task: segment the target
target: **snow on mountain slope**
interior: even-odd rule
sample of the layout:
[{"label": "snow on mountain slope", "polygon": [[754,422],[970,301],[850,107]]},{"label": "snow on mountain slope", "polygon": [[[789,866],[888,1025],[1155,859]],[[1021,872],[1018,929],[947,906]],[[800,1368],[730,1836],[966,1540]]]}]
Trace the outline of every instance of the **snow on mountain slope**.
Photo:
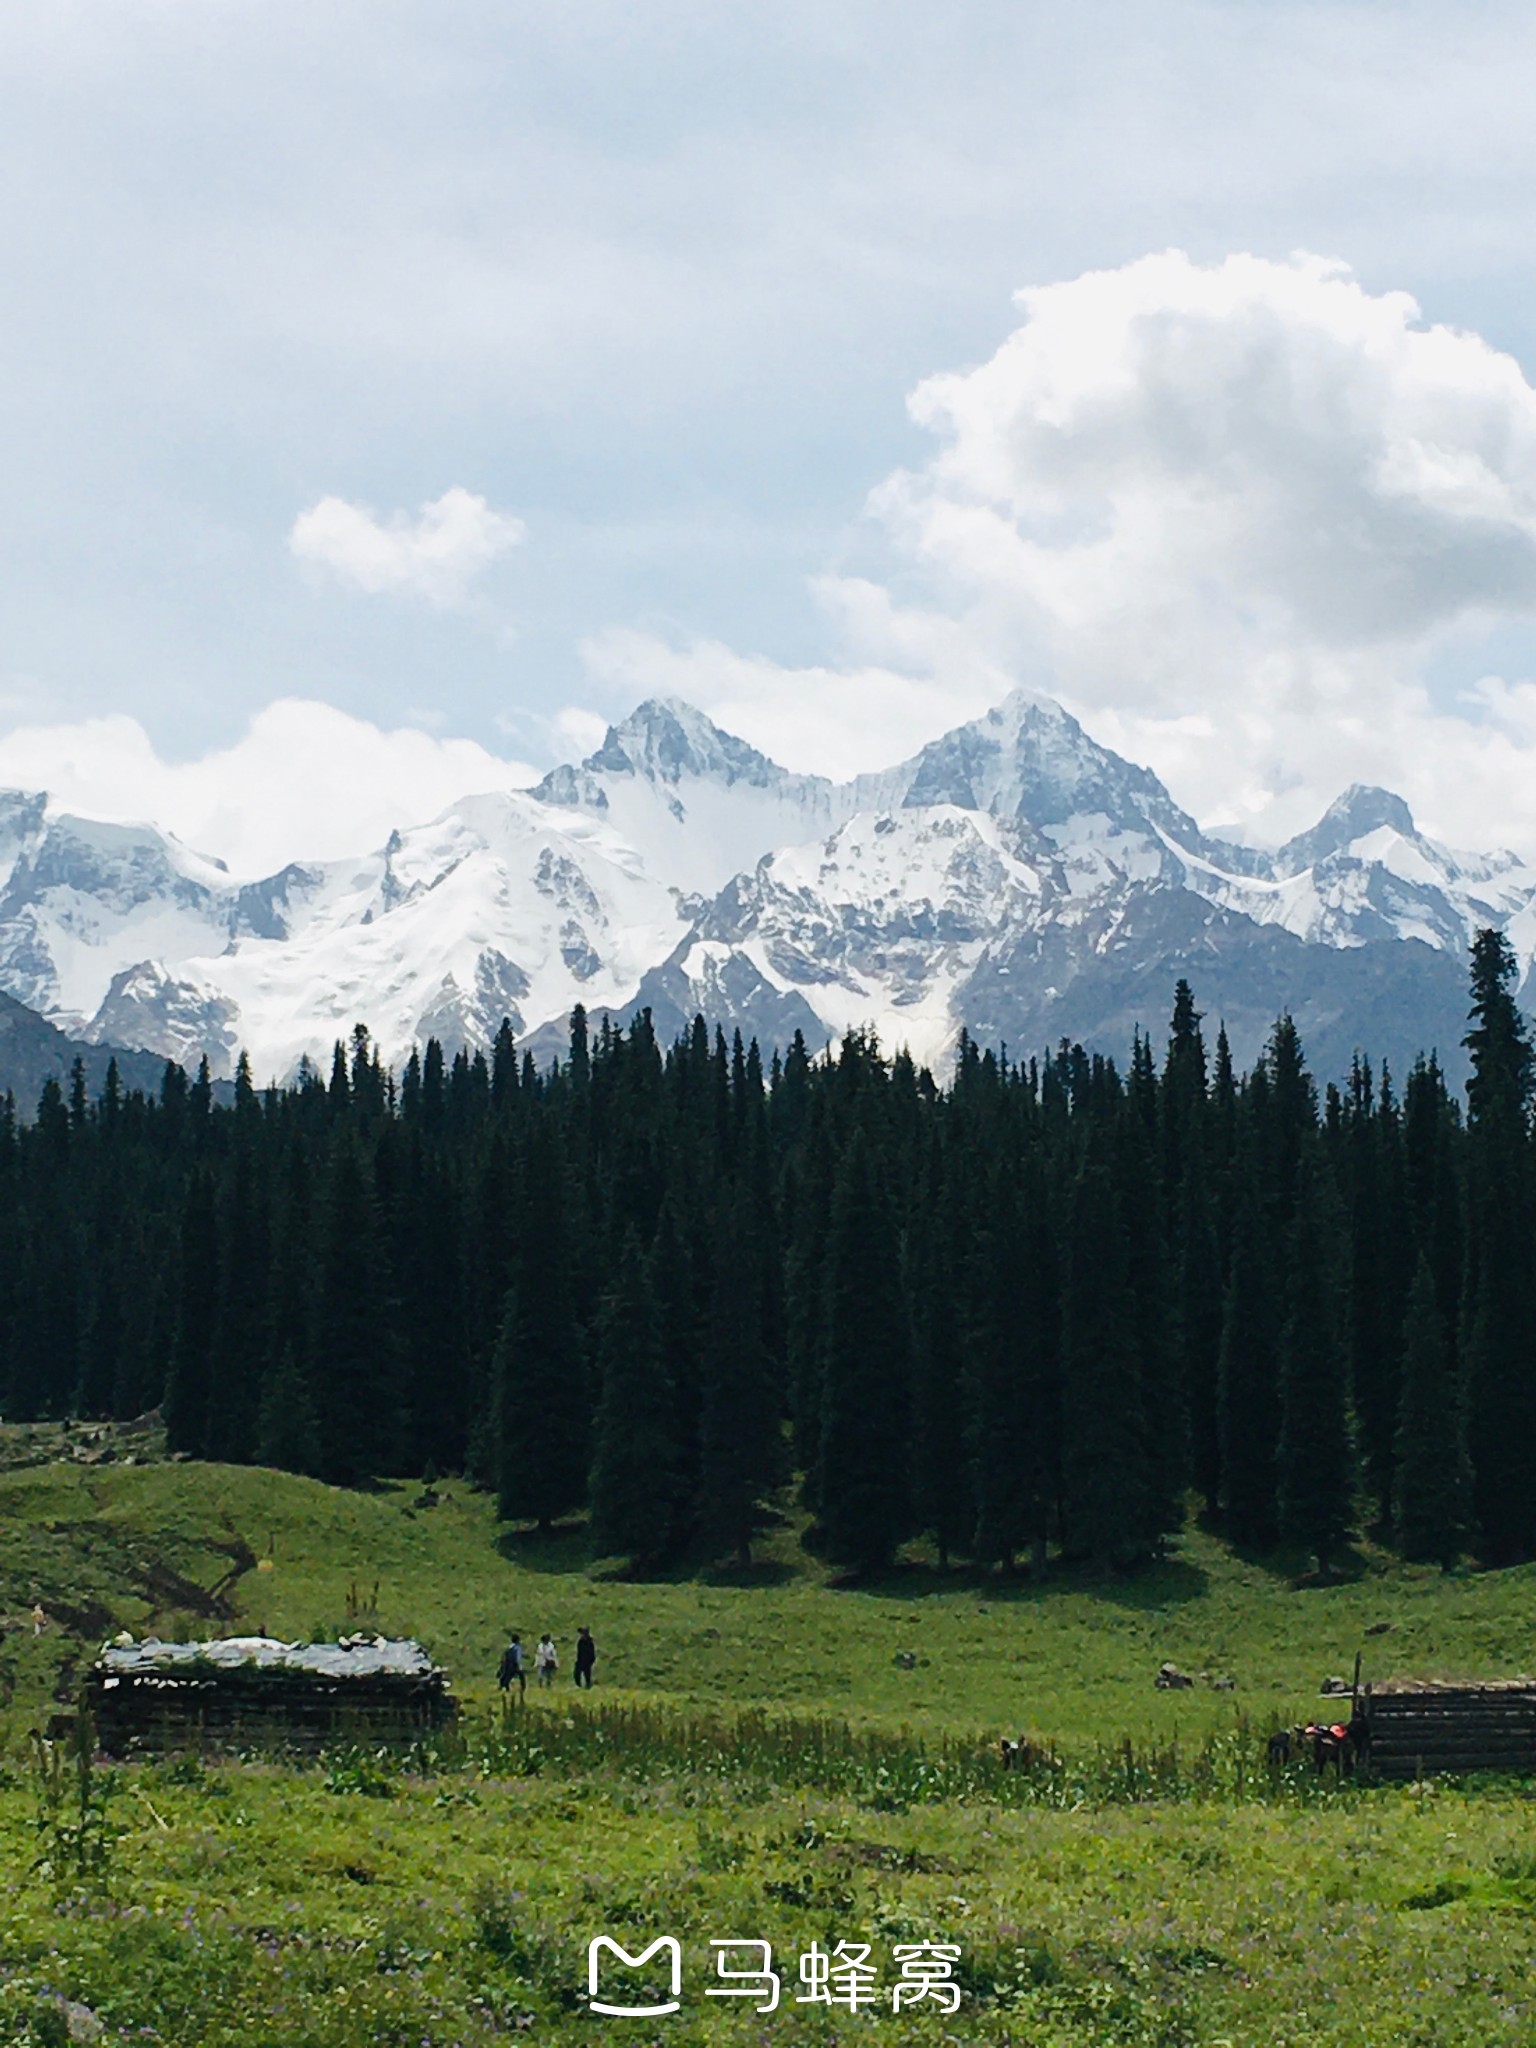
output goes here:
[{"label": "snow on mountain slope", "polygon": [[918,808],[859,812],[825,840],[771,854],[717,897],[641,999],[653,992],[671,1017],[697,1011],[731,1018],[761,1002],[765,992],[797,997],[814,1020],[818,1040],[864,1025],[930,1063],[943,1057],[964,1021],[959,998],[999,933],[1039,920],[1047,903],[1069,896],[1054,849],[1031,828],[947,803]]},{"label": "snow on mountain slope", "polygon": [[685,893],[710,896],[772,849],[828,833],[858,807],[853,789],[784,770],[745,743],[719,730],[702,714],[678,699],[648,701],[607,734],[604,744],[579,767],[556,768],[532,793],[543,802],[601,817],[636,851],[651,873],[665,877]]},{"label": "snow on mountain slope", "polygon": [[[1323,969],[1319,954],[1390,949],[1409,939],[1453,962],[1452,984],[1471,933],[1489,923],[1532,926],[1522,959],[1536,948],[1536,874],[1511,856],[1458,854],[1419,833],[1402,801],[1380,790],[1350,789],[1311,831],[1273,853],[1210,840],[1152,776],[1099,747],[1062,708],[1019,692],[986,716],[932,744],[912,762],[833,794],[862,808],[826,840],[776,854],[725,887],[672,958],[641,987],[666,1030],[698,1011],[766,1037],[798,1027],[817,1043],[861,1022],[923,1058],[941,1058],[963,1024],[983,1018],[996,1036],[1093,1013],[1097,984],[1127,1002],[1141,953],[1150,968],[1143,1022],[1159,1017],[1179,971],[1220,973],[1216,994],[1242,1018],[1250,1057],[1274,1013],[1275,991],[1325,1033],[1347,1032],[1338,993],[1357,1003],[1412,1001],[1404,990],[1421,989],[1422,1018],[1400,1017],[1392,1051],[1461,1035],[1443,973],[1417,968],[1418,948],[1397,967],[1344,976]],[[977,887],[975,847],[935,869],[926,820],[1007,829],[1014,868],[1006,886]],[[1266,929],[1286,938],[1279,951],[1259,940]]]},{"label": "snow on mountain slope", "polygon": [[517,1030],[568,1011],[578,999],[594,1006],[620,1003],[687,927],[673,891],[650,877],[633,851],[596,818],[558,812],[519,792],[468,798],[431,823],[394,836],[376,855],[311,871],[300,917],[276,937],[239,932],[218,950],[185,954],[170,977],[143,968],[134,979],[117,978],[92,1025],[92,1037],[178,1049],[200,1007],[219,1027],[220,1070],[227,1070],[236,1040],[246,1045],[258,1076],[286,1075],[305,1052],[315,1058],[365,1019],[392,1060],[430,1034],[451,1046],[488,1042],[506,1015]]},{"label": "snow on mountain slope", "polygon": [[1536,890],[1536,873],[1507,851],[1486,856],[1452,850],[1418,832],[1406,803],[1388,791],[1355,785],[1333,803],[1318,825],[1269,856],[1266,875],[1237,877],[1192,869],[1189,885],[1263,924],[1274,923],[1312,942],[1350,947],[1381,939],[1416,939],[1438,948],[1462,951],[1480,927],[1504,924]]},{"label": "snow on mountain slope", "polygon": [[488,1041],[505,1015],[522,1035],[561,1028],[574,1002],[623,1014],[648,1002],[664,1035],[698,1011],[780,1042],[797,1028],[821,1039],[864,1024],[929,1060],[941,1058],[964,1022],[1004,1035],[1165,1008],[1172,973],[1208,974],[1231,1013],[1260,1018],[1277,994],[1340,1031],[1343,1001],[1377,1003],[1389,1018],[1432,986],[1438,1032],[1450,982],[1440,965],[1426,981],[1418,960],[1456,961],[1479,925],[1503,924],[1526,963],[1536,954],[1536,872],[1509,855],[1459,854],[1420,833],[1402,800],[1380,789],[1347,790],[1313,829],[1270,853],[1208,838],[1152,775],[1099,746],[1063,708],[1022,690],[897,768],[841,785],[784,770],[677,699],[641,704],[582,765],[555,769],[534,791],[469,797],[351,860],[295,867],[246,885],[151,826],[110,826],[48,813],[44,797],[0,791],[0,990],[97,1041],[136,1045],[228,1072],[243,1045],[259,1077],[283,1076],[365,1020],[392,1061],[430,1033],[451,1046]]},{"label": "snow on mountain slope", "polygon": [[62,1026],[76,1026],[92,1015],[111,976],[147,958],[180,958],[227,934],[238,891],[221,864],[197,854],[152,827],[109,824],[62,815],[33,830],[16,849],[0,898],[0,988]]}]

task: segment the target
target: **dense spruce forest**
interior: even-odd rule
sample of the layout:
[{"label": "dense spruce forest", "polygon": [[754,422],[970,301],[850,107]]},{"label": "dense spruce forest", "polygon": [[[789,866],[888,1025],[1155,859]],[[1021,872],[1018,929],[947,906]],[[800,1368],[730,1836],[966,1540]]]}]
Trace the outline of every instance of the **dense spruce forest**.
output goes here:
[{"label": "dense spruce forest", "polygon": [[1363,1059],[1320,1099],[1293,1024],[1282,1016],[1254,1072],[1235,1075],[1222,1034],[1208,1049],[1189,986],[1179,983],[1165,1051],[1138,1037],[1125,1070],[1074,1045],[1023,1065],[965,1040],[948,1088],[856,1033],[818,1059],[798,1040],[765,1072],[757,1050],[696,1027],[663,1051],[646,1016],[592,1037],[578,1011],[566,1060],[540,1073],[504,1027],[489,1057],[424,1048],[395,1079],[359,1027],[329,1073],[258,1093],[243,1066],[230,1105],[172,1063],[157,1095],[48,1083],[30,1124],[7,1102],[0,1126],[0,1376],[5,1418],[131,1416],[162,1403],[172,1446],[196,1457],[273,1464],[346,1484],[409,1471],[464,1472],[496,1490],[505,1515],[543,1524],[588,1509],[597,1549],[641,1563],[749,1551],[760,1503],[795,1474],[832,1560],[870,1570],[920,1536],[945,1560],[1042,1564],[1053,1551],[1123,1569],[1154,1554],[1197,1494],[1235,1542],[1330,1560],[1367,1524],[1418,1560],[1536,1556],[1536,1184],[1530,1049],[1507,942],[1488,931],[1473,946],[1465,1112],[1428,1056],[1398,1083]]}]

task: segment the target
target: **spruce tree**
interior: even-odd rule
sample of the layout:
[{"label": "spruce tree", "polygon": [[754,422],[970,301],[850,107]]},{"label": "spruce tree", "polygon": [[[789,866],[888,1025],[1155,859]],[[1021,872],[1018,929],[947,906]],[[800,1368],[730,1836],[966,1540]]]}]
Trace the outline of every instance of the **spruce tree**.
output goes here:
[{"label": "spruce tree", "polygon": [[214,1191],[211,1180],[200,1172],[189,1185],[183,1208],[180,1236],[179,1300],[175,1342],[164,1400],[168,1448],[200,1458],[208,1453],[211,1406],[218,1376],[216,1351],[219,1287],[219,1243]]},{"label": "spruce tree", "polygon": [[957,1299],[959,1268],[956,1241],[963,1234],[953,1213],[960,1196],[948,1189],[937,1139],[930,1147],[919,1210],[906,1237],[907,1291],[912,1317],[912,1472],[914,1525],[935,1540],[941,1569],[947,1567],[953,1552],[966,1548],[975,1526],[965,1392],[965,1349],[960,1331]]},{"label": "spruce tree", "polygon": [[886,1564],[910,1529],[907,1323],[900,1290],[900,1263],[889,1204],[866,1133],[854,1129],[832,1201],[825,1274],[826,1317],[819,1456],[818,1504],[829,1556],[834,1562],[870,1572]]},{"label": "spruce tree", "polygon": [[291,1343],[286,1345],[261,1386],[253,1454],[257,1463],[300,1474],[318,1475],[322,1463],[318,1420],[308,1376],[300,1369]]},{"label": "spruce tree", "polygon": [[648,1260],[632,1230],[626,1233],[614,1275],[600,1305],[595,1341],[601,1391],[596,1420],[589,1492],[592,1542],[600,1554],[626,1556],[645,1566],[666,1556],[674,1539],[677,1508],[677,1447],[673,1431],[674,1404],[663,1355],[657,1299]]},{"label": "spruce tree", "polygon": [[1263,1547],[1274,1541],[1277,1524],[1275,1452],[1280,1420],[1278,1339],[1271,1251],[1255,1188],[1246,1178],[1239,1184],[1218,1362],[1218,1434],[1221,1463],[1219,1502],[1227,1534],[1238,1543]]},{"label": "spruce tree", "polygon": [[1469,1534],[1471,1474],[1467,1445],[1465,1404],[1427,1256],[1421,1254],[1408,1300],[1403,1336],[1404,1354],[1392,1506],[1394,1535],[1401,1553],[1410,1560],[1437,1562],[1448,1569],[1456,1560]]},{"label": "spruce tree", "polygon": [[[993,1170],[973,1165],[973,1184],[963,1192],[964,1211],[955,1231],[967,1248],[959,1274],[965,1371],[963,1412],[967,1420],[971,1454],[968,1491],[975,1505],[969,1544],[978,1561],[1011,1567],[1020,1548],[1029,1546],[1033,1533],[1027,1493],[1033,1413],[1026,1347],[1037,1343],[1040,1333],[1023,1315],[1019,1284],[1026,1269],[1021,1252],[1022,1227],[1013,1174],[999,1162]],[[936,1304],[929,1313],[943,1316]]]},{"label": "spruce tree", "polygon": [[1158,1535],[1156,1492],[1149,1450],[1146,1404],[1126,1276],[1125,1223],[1103,1146],[1093,1141],[1072,1190],[1066,1239],[1062,1339],[1064,1540],[1069,1552],[1124,1570],[1150,1554]]},{"label": "spruce tree", "polygon": [[1415,1265],[1420,1253],[1428,1259],[1437,1301],[1455,1357],[1464,1267],[1461,1168],[1462,1131],[1437,1058],[1415,1061],[1405,1091],[1403,1117],[1404,1169],[1411,1241],[1410,1258]]},{"label": "spruce tree", "polygon": [[219,1278],[215,1339],[220,1368],[218,1395],[209,1408],[209,1455],[230,1462],[244,1462],[252,1457],[257,1431],[261,1381],[266,1352],[265,1312],[270,1289],[270,1221],[256,1163],[248,1152],[241,1152],[230,1169],[221,1213]]},{"label": "spruce tree", "polygon": [[320,1431],[321,1475],[336,1484],[351,1484],[400,1470],[405,1457],[403,1379],[397,1308],[388,1291],[380,1218],[365,1164],[349,1134],[339,1134],[323,1197],[321,1250],[313,1342],[313,1376]]},{"label": "spruce tree", "polygon": [[703,1355],[700,1481],[701,1527],[707,1543],[730,1548],[743,1566],[750,1562],[755,1509],[762,1498],[783,1476],[781,1409],[772,1362],[764,1342],[762,1293],[749,1197],[738,1189],[725,1201],[716,1236],[712,1296]]},{"label": "spruce tree", "polygon": [[827,1266],[836,1151],[825,1094],[811,1095],[805,1136],[785,1179],[783,1203],[789,1225],[784,1279],[786,1364],[796,1466],[801,1471],[806,1502],[815,1511],[819,1503],[827,1330]]},{"label": "spruce tree", "polygon": [[1465,1040],[1473,1068],[1468,1084],[1468,1198],[1462,1346],[1471,1406],[1470,1422],[1476,1509],[1482,1547],[1490,1563],[1510,1563],[1536,1554],[1536,1377],[1530,1361],[1533,1296],[1530,1276],[1533,1209],[1529,1125],[1533,1057],[1527,1027],[1514,1002],[1515,956],[1501,932],[1480,932],[1472,948],[1471,1028]]},{"label": "spruce tree", "polygon": [[1213,1214],[1218,1198],[1212,1179],[1217,1165],[1201,1018],[1187,980],[1177,984],[1160,1096],[1161,1164],[1168,1253],[1172,1268],[1170,1294],[1172,1325],[1188,1433],[1189,1477],[1210,1508],[1216,1505],[1220,1482],[1217,1382],[1222,1316],[1221,1255]]},{"label": "spruce tree", "polygon": [[1356,1055],[1344,1108],[1342,1139],[1335,1154],[1348,1211],[1345,1232],[1349,1378],[1359,1422],[1362,1458],[1367,1485],[1386,1517],[1390,1504],[1394,1439],[1400,1395],[1402,1314],[1411,1268],[1403,1272],[1405,1257],[1411,1250],[1403,1183],[1399,1125],[1389,1087],[1376,1099],[1369,1062]]},{"label": "spruce tree", "polygon": [[1319,1195],[1312,1174],[1305,1173],[1300,1184],[1286,1292],[1288,1311],[1279,1346],[1281,1429],[1276,1464],[1278,1521],[1281,1538],[1313,1553],[1324,1571],[1347,1539],[1351,1521],[1354,1479],[1346,1382],[1330,1273],[1327,1268]]},{"label": "spruce tree", "polygon": [[651,1275],[656,1294],[663,1355],[674,1404],[673,1437],[677,1446],[679,1493],[684,1500],[699,1501],[707,1339],[714,1261],[706,1199],[685,1181],[669,1190],[663,1201],[650,1252]]},{"label": "spruce tree", "polygon": [[495,1474],[500,1514],[509,1519],[532,1519],[546,1531],[556,1518],[580,1507],[587,1496],[589,1401],[572,1291],[564,1169],[555,1132],[546,1113],[540,1111],[529,1144],[520,1181],[523,1193],[513,1282],[505,1304],[491,1375],[497,1422]]},{"label": "spruce tree", "polygon": [[1190,1425],[1183,1350],[1179,1342],[1176,1239],[1152,1145],[1156,1114],[1155,1085],[1144,1048],[1142,1075],[1137,1085],[1142,1101],[1128,1096],[1125,1111],[1116,1121],[1111,1167],[1123,1228],[1124,1272],[1130,1336],[1134,1346],[1146,1431],[1149,1536],[1158,1542],[1182,1529],[1190,1473]]},{"label": "spruce tree", "polygon": [[1052,1512],[1059,1490],[1056,1379],[1059,1327],[1051,1237],[1036,1160],[1029,1152],[1016,1168],[999,1159],[992,1173],[972,1165],[963,1233],[969,1253],[961,1263],[961,1337],[966,1357],[964,1390],[971,1451],[969,1492],[974,1502],[973,1549],[978,1560],[1011,1566],[1018,1552],[1029,1551],[1037,1570],[1043,1567]]}]

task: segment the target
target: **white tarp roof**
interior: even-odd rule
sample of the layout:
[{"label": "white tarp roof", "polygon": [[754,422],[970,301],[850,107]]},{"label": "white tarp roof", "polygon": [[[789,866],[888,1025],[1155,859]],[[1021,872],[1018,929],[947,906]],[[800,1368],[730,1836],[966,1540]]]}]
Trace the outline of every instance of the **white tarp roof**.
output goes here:
[{"label": "white tarp roof", "polygon": [[420,1678],[434,1676],[438,1668],[420,1644],[412,1640],[353,1635],[336,1643],[287,1643],[269,1637],[251,1636],[200,1642],[164,1642],[152,1637],[142,1641],[107,1645],[98,1661],[98,1668],[112,1676],[174,1672],[183,1668],[212,1666],[230,1671],[255,1668],[330,1677],[360,1677],[386,1674]]}]

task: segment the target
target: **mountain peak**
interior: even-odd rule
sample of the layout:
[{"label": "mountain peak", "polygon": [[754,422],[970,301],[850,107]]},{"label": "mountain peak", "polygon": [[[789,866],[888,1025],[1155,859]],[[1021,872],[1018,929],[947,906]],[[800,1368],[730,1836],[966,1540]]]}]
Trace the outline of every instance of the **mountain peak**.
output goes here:
[{"label": "mountain peak", "polygon": [[1348,788],[1329,805],[1316,825],[1286,843],[1276,854],[1277,871],[1295,874],[1339,852],[1373,832],[1387,828],[1410,840],[1418,835],[1409,805],[1400,797],[1384,788],[1356,783]]},{"label": "mountain peak", "polygon": [[45,831],[47,797],[45,793],[0,788],[0,889],[2,889],[18,859],[41,839]]},{"label": "mountain peak", "polygon": [[949,803],[1048,828],[1079,816],[1101,814],[1118,825],[1162,833],[1180,845],[1199,846],[1200,832],[1151,771],[1121,758],[1092,738],[1065,706],[1022,686],[980,718],[956,728],[924,748],[906,770],[906,806]]},{"label": "mountain peak", "polygon": [[582,764],[587,773],[631,773],[674,786],[684,780],[707,778],[731,784],[743,781],[757,787],[769,787],[786,779],[786,772],[747,743],[721,730],[695,707],[678,698],[654,698],[643,701],[621,724],[610,726],[601,747]]}]

